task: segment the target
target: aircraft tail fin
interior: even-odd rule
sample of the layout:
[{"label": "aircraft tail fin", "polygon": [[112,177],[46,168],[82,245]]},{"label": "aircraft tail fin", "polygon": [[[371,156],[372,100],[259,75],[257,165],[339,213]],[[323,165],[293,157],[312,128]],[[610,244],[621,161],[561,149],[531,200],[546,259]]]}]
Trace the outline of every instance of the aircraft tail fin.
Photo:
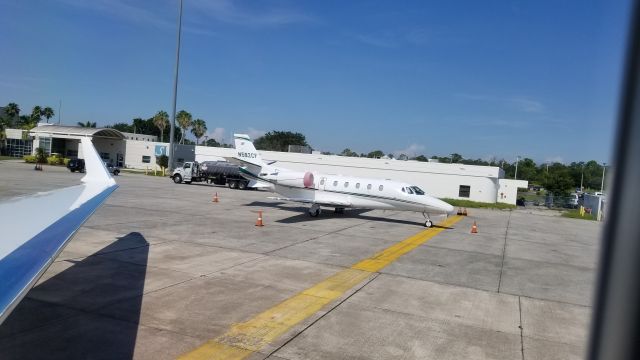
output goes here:
[{"label": "aircraft tail fin", "polygon": [[235,158],[241,162],[243,167],[245,166],[254,172],[259,172],[259,170],[267,165],[261,158],[249,136],[245,134],[234,134],[234,138],[235,144],[236,154]]}]

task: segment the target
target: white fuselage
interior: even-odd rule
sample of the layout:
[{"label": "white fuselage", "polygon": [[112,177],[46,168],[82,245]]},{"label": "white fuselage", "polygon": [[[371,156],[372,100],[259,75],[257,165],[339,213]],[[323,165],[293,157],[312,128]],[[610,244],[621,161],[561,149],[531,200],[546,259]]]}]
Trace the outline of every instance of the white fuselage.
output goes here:
[{"label": "white fuselage", "polygon": [[[259,176],[260,180],[270,183],[273,191],[288,198],[297,199],[305,199],[309,202],[326,206],[350,208],[375,209],[413,211],[434,214],[443,214],[453,212],[453,207],[449,204],[426,194],[419,194],[412,185],[396,181],[325,174],[314,172],[297,172],[273,167],[263,168]],[[307,177],[307,182],[305,185],[305,177]],[[314,181],[309,181],[310,177]]]}]

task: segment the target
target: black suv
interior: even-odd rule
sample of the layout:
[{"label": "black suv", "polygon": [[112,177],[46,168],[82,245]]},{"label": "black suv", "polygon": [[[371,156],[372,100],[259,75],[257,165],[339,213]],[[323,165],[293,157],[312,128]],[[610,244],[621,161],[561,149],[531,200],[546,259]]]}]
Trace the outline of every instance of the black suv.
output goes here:
[{"label": "black suv", "polygon": [[71,172],[75,172],[77,171],[81,172],[85,172],[85,164],[84,159],[72,159],[68,162],[67,167]]}]

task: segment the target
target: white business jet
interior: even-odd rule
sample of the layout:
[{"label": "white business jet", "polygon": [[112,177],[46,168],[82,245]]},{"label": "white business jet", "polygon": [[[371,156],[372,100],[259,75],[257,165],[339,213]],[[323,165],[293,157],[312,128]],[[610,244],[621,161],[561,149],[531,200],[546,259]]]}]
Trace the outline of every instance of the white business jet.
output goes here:
[{"label": "white business jet", "polygon": [[429,215],[446,215],[454,212],[454,208],[450,204],[428,195],[419,187],[405,183],[395,181],[324,174],[310,171],[306,172],[300,172],[280,168],[264,162],[256,150],[249,136],[244,134],[234,134],[236,155],[233,159],[241,163],[240,171],[243,176],[250,180],[255,180],[263,187],[267,187],[284,197],[273,198],[278,200],[289,201],[311,204],[308,212],[310,216],[317,217],[321,211],[321,206],[334,208],[336,213],[343,213],[345,208],[394,210],[420,212],[425,216],[424,227],[434,226]]}]

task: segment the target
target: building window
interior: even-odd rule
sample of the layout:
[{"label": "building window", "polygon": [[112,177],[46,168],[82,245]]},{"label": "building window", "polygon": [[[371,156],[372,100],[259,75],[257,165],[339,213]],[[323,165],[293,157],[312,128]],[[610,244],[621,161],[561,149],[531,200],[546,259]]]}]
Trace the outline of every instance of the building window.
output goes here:
[{"label": "building window", "polygon": [[66,156],[69,157],[77,157],[78,155],[78,151],[76,150],[67,150],[66,152]]},{"label": "building window", "polygon": [[360,183],[356,183],[356,189],[359,189],[360,187]]},{"label": "building window", "polygon": [[26,155],[31,155],[32,151],[32,140],[12,139],[6,139],[7,143],[7,155],[14,157],[22,157]]},{"label": "building window", "polygon": [[372,189],[372,185],[370,184],[367,185],[367,190],[371,190]]},{"label": "building window", "polygon": [[459,197],[469,198],[470,196],[470,186],[466,185],[460,185],[459,190]]},{"label": "building window", "polygon": [[345,189],[346,188],[349,186],[349,182],[345,182],[344,185]]},{"label": "building window", "polygon": [[145,163],[150,163],[151,161],[151,157],[149,156],[142,156],[142,162]]},{"label": "building window", "polygon": [[334,181],[333,184],[333,186],[337,186],[338,185],[338,181]]},{"label": "building window", "polygon": [[383,189],[383,185],[380,185],[379,187],[379,191],[382,191]]},{"label": "building window", "polygon": [[104,160],[110,160],[110,154],[105,152],[101,152],[100,155],[100,157]]}]

